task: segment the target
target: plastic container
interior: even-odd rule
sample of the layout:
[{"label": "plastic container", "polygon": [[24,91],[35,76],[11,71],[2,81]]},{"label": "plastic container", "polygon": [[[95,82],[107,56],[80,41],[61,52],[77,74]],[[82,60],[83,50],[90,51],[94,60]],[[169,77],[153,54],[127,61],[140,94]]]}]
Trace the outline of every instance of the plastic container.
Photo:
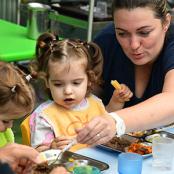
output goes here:
[{"label": "plastic container", "polygon": [[49,31],[50,27],[49,13],[51,9],[51,7],[50,6],[39,3],[34,3],[28,3],[28,7],[27,5],[28,11],[27,28],[27,37],[31,39],[37,39],[39,35],[40,35],[45,32]]},{"label": "plastic container", "polygon": [[120,155],[119,153],[118,160],[118,173],[121,174],[141,174],[142,170],[142,166],[143,158],[141,155],[134,153],[121,153]]},{"label": "plastic container", "polygon": [[74,168],[73,173],[74,174],[101,174],[101,171],[96,167],[88,165],[84,166],[79,166]]}]

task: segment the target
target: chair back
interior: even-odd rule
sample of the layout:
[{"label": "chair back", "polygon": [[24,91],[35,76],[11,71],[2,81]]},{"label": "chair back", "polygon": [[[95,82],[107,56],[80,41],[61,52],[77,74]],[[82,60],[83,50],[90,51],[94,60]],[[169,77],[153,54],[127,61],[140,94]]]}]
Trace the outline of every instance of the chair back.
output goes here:
[{"label": "chair back", "polygon": [[30,131],[29,122],[30,116],[29,116],[21,123],[20,128],[21,126],[22,138],[22,144],[30,146],[31,144]]}]

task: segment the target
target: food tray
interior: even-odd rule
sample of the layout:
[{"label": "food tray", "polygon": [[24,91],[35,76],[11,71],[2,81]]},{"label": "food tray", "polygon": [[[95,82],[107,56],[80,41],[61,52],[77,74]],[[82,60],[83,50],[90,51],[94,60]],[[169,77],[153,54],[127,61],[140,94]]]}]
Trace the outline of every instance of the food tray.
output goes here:
[{"label": "food tray", "polygon": [[[113,145],[115,146],[110,146],[110,144],[112,145],[112,139],[108,145],[108,143],[100,145],[98,145],[98,147],[108,150],[118,152],[126,152],[126,151],[132,142],[133,143],[140,142],[141,144],[151,146],[152,140],[153,138],[161,136],[162,137],[166,137],[174,139],[174,134],[164,131],[153,130],[151,131],[145,132],[145,134],[141,134],[143,135],[138,137],[129,135],[124,135],[120,138],[124,140],[124,143],[121,142],[123,146],[124,147],[120,147],[120,143],[116,143]],[[144,158],[150,157],[153,154],[151,153],[142,155],[143,157]],[[125,144],[125,140],[129,142],[128,143],[126,142]],[[114,137],[115,139],[117,138],[115,137]]]},{"label": "food tray", "polygon": [[[121,152],[126,152],[127,148],[133,143],[135,143],[141,141],[142,144],[146,144],[148,142],[144,141],[143,141],[137,138],[127,135],[123,135],[121,138],[121,139],[118,144],[117,142],[114,147],[111,147],[110,144],[107,143],[107,144],[98,145],[98,147],[106,150],[118,152],[120,153]],[[141,155],[144,157],[142,158],[145,158],[149,157],[153,154],[150,153],[148,154]],[[115,137],[114,137],[114,139],[119,139]],[[113,140],[109,141],[112,142],[112,141]]]},{"label": "food tray", "polygon": [[70,158],[76,160],[86,160],[88,161],[88,165],[94,166],[98,168],[102,171],[108,169],[109,167],[109,165],[101,161],[96,160],[82,155],[68,151],[66,151],[63,155],[60,161],[63,163],[69,162],[68,161]]},{"label": "food tray", "polygon": [[[69,162],[73,160],[83,160],[87,161],[88,165],[94,166],[98,168],[102,171],[108,169],[109,167],[109,165],[101,161],[96,160],[88,157],[86,156],[85,156],[75,153],[69,151],[65,151],[58,162],[58,165],[62,165],[65,166],[67,162]],[[57,153],[60,153],[60,150],[56,150],[52,149],[51,150],[45,151],[45,155],[50,158],[50,156],[55,157],[57,156]]]},{"label": "food tray", "polygon": [[153,138],[161,136],[162,137],[166,137],[174,139],[174,134],[164,131],[159,131],[155,133],[147,136],[144,138],[147,142],[152,142],[152,140]]},{"label": "food tray", "polygon": [[140,131],[127,133],[127,135],[137,138],[142,138],[142,139],[147,136],[153,134],[157,132],[157,130],[155,129],[149,129],[151,130]]}]

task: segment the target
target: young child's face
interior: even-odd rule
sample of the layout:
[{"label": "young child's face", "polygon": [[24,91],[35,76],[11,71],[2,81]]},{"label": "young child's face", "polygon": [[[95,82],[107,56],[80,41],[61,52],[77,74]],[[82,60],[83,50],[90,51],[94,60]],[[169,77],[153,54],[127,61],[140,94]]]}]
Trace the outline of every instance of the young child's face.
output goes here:
[{"label": "young child's face", "polygon": [[11,128],[13,125],[13,120],[0,120],[0,132],[2,132],[6,131],[7,128]]},{"label": "young child's face", "polygon": [[12,128],[14,119],[16,119],[16,117],[11,116],[11,115],[7,113],[5,114],[0,114],[0,132],[2,132],[6,131],[7,128]]},{"label": "young child's face", "polygon": [[87,75],[85,71],[85,65],[84,60],[82,63],[82,60],[77,60],[79,61],[74,61],[68,62],[68,66],[66,61],[64,64],[59,62],[49,63],[49,71],[48,88],[50,89],[53,100],[58,104],[68,109],[72,108],[81,102],[84,97],[85,97],[87,89],[88,79]]},{"label": "young child's face", "polygon": [[[7,112],[5,113],[1,113],[0,111],[0,132],[2,132],[6,131],[7,128],[11,128],[13,125],[13,121],[23,117],[27,114],[28,114],[24,107],[23,109],[22,107],[20,110],[19,106],[18,106],[13,105],[10,109],[8,114]],[[19,108],[19,111],[16,111],[17,106]],[[5,105],[4,107],[6,107]]]}]

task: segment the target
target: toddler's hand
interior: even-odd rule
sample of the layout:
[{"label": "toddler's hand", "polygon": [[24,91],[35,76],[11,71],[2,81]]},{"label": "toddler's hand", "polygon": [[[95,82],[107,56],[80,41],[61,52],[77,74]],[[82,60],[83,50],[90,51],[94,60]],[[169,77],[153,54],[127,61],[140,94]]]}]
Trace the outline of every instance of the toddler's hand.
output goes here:
[{"label": "toddler's hand", "polygon": [[129,88],[129,87],[124,84],[121,84],[121,89],[116,89],[113,94],[112,99],[113,102],[118,102],[123,103],[130,100],[130,99],[133,95],[133,94]]},{"label": "toddler's hand", "polygon": [[72,141],[72,138],[62,136],[60,137],[56,137],[52,142],[50,146],[50,148],[55,149],[62,149]]}]

